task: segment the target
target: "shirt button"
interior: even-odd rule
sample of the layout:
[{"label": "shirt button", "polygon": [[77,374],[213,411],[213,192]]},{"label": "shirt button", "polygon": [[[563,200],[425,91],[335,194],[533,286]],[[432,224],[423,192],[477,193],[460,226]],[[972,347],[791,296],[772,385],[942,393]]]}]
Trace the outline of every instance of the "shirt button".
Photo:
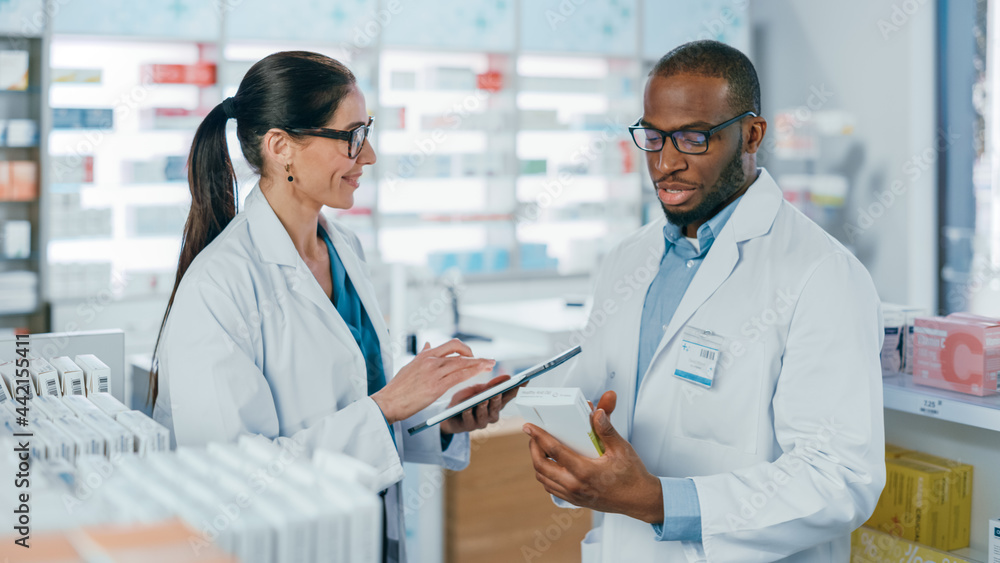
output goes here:
[{"label": "shirt button", "polygon": [[688,268],[692,268],[694,265],[694,261],[692,260],[688,260],[690,261],[687,261],[686,265]]},{"label": "shirt button", "polygon": [[669,325],[665,324],[663,326],[662,324],[662,329],[665,333],[667,330]]}]

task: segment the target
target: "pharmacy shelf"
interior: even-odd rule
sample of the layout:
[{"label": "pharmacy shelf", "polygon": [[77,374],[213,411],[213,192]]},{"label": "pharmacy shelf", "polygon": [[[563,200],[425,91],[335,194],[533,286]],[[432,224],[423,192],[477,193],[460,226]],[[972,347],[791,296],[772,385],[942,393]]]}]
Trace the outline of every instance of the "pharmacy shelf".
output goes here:
[{"label": "pharmacy shelf", "polygon": [[914,384],[910,374],[894,373],[883,377],[883,391],[885,408],[1000,432],[1000,395],[980,397]]},{"label": "pharmacy shelf", "polygon": [[0,311],[0,318],[13,318],[30,317],[37,314],[42,309],[36,308],[31,310],[25,311]]}]

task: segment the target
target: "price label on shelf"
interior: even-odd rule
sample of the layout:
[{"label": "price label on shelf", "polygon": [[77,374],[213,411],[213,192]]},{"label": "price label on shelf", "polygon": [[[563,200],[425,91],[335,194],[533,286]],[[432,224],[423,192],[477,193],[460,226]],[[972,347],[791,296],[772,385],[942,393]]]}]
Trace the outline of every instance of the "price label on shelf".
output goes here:
[{"label": "price label on shelf", "polygon": [[938,417],[941,413],[941,409],[943,401],[939,399],[918,398],[916,412],[926,416]]}]

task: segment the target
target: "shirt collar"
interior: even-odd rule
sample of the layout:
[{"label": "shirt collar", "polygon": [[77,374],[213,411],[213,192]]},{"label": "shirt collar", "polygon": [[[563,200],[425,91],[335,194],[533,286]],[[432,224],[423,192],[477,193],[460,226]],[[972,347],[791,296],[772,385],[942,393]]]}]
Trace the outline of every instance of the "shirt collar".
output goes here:
[{"label": "shirt collar", "polygon": [[[698,254],[704,254],[710,247],[719,233],[733,214],[739,202],[743,196],[741,195],[702,225],[698,229],[697,234],[700,250]],[[668,221],[667,221],[663,229],[663,233],[667,243],[667,248],[685,238],[680,227]],[[684,244],[690,244],[686,240]]]}]

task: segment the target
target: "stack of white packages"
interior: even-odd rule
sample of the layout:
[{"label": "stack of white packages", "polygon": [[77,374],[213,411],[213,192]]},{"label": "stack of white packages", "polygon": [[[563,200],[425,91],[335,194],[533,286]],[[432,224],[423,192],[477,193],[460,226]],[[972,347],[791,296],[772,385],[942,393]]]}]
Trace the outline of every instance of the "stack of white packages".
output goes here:
[{"label": "stack of white packages", "polygon": [[[241,439],[238,444],[211,444],[206,448],[181,448],[175,452],[155,452],[145,456],[121,456],[111,459],[99,456],[81,456],[72,465],[60,457],[33,463],[32,500],[33,529],[46,531],[160,522],[179,517],[193,532],[187,542],[196,555],[215,546],[246,563],[290,563],[329,562],[374,563],[381,560],[382,503],[372,486],[376,476],[371,466],[341,454],[322,451],[310,458],[304,446],[287,439],[279,446],[260,437]],[[0,454],[0,472],[8,471],[15,460]],[[6,437],[0,436],[1,453],[14,450]],[[13,494],[9,484],[0,484],[0,494]]]},{"label": "stack of white packages", "polygon": [[130,410],[110,394],[110,369],[94,355],[88,354],[69,359],[68,355],[49,359],[31,358],[27,369],[30,375],[29,393],[32,397],[27,407],[17,400],[15,381],[17,370],[15,361],[0,365],[0,434],[10,434],[27,429],[15,422],[25,413],[33,436],[31,443],[32,456],[39,459],[62,458],[73,464],[79,456],[99,455],[108,458],[131,454],[146,455],[152,452],[168,451],[170,447],[169,430],[141,412]]},{"label": "stack of white packages", "polygon": [[[381,561],[382,503],[375,491],[376,473],[369,465],[341,454],[319,451],[312,457],[298,442],[282,438],[279,445],[261,437],[241,439],[238,444],[213,444],[203,449],[182,448],[171,453],[169,430],[142,413],[129,409],[110,394],[110,369],[91,354],[73,358],[30,359],[30,400],[24,400],[24,388],[16,392],[14,361],[0,366],[0,474],[13,475],[20,462],[14,454],[21,433],[30,433],[32,531],[55,531],[116,524],[149,524],[179,518],[198,533],[189,539],[193,550],[208,553],[213,544],[244,562],[289,563],[338,561],[363,563]],[[16,498],[12,479],[0,483],[0,498]],[[10,511],[0,514],[0,528],[11,530]]]}]

